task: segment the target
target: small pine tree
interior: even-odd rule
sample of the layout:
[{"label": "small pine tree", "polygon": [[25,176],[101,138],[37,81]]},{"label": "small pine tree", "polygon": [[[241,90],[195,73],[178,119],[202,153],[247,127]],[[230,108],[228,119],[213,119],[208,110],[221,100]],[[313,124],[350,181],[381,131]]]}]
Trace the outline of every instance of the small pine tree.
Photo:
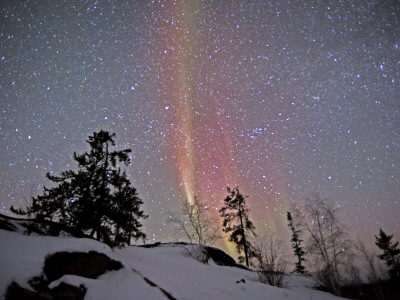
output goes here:
[{"label": "small pine tree", "polygon": [[306,260],[304,258],[305,253],[303,249],[303,247],[301,247],[301,242],[304,241],[300,239],[299,233],[301,232],[300,230],[296,230],[294,226],[292,216],[290,212],[288,210],[287,215],[287,219],[289,223],[288,225],[292,233],[292,238],[291,240],[294,253],[297,257],[298,260],[295,265],[295,270],[293,271],[297,273],[304,274],[305,272],[305,266],[301,263]]},{"label": "small pine tree", "polygon": [[[246,197],[241,194],[238,187],[231,189],[228,186],[227,190],[229,194],[224,200],[225,206],[220,209],[220,215],[223,219],[223,232],[230,233],[229,237],[229,241],[236,244],[236,249],[239,255],[243,250],[244,254],[244,259],[247,267],[249,265],[249,259],[251,258],[253,251],[249,240],[247,237],[248,233],[254,233],[255,227],[248,217],[249,208],[247,206],[245,199]],[[243,261],[243,257],[239,257],[239,261]]]},{"label": "small pine tree", "polygon": [[111,151],[111,147],[115,146],[114,135],[102,130],[94,133],[87,141],[91,148],[90,153],[86,152],[80,155],[74,153],[73,158],[78,164],[78,172],[70,170],[61,172],[60,176],[55,176],[47,173],[46,177],[57,185],[52,188],[44,188],[44,193],[32,199],[32,205],[25,211],[11,207],[12,211],[19,214],[34,216],[39,220],[56,220],[60,223],[84,232],[88,232],[92,236],[112,246],[121,246],[129,243],[131,238],[145,238],[145,234],[140,229],[139,219],[148,217],[138,208],[143,202],[138,196],[136,189],[132,187],[125,173],[121,171],[118,163],[128,166],[130,162],[129,154],[132,150]]},{"label": "small pine tree", "polygon": [[398,247],[399,243],[397,242],[393,243],[392,241],[393,235],[388,235],[380,228],[379,236],[375,236],[376,240],[375,244],[384,252],[382,254],[378,255],[378,259],[385,260],[386,264],[389,268],[388,273],[391,279],[400,279],[400,250]]}]

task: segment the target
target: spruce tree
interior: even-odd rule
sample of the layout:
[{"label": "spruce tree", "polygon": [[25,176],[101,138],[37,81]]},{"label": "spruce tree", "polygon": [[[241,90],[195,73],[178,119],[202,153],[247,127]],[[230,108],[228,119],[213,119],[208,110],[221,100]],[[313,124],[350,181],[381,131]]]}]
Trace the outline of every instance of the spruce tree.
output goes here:
[{"label": "spruce tree", "polygon": [[393,243],[392,241],[393,235],[388,235],[380,228],[379,236],[375,236],[376,240],[375,244],[384,252],[377,257],[385,261],[388,268],[388,273],[391,279],[400,279],[400,250],[398,247],[399,243],[397,242]]},{"label": "spruce tree", "polygon": [[136,189],[132,186],[125,172],[121,170],[121,166],[128,166],[130,162],[129,154],[132,150],[128,149],[117,151],[110,148],[115,147],[114,134],[102,130],[99,132],[95,132],[88,138],[87,142],[91,147],[90,152],[86,152],[80,155],[74,153],[73,157],[78,165],[78,171],[69,170],[61,172],[60,176],[54,176],[47,172],[46,177],[57,186],[50,188],[44,187],[43,194],[33,198],[31,206],[26,211],[11,209],[15,212],[36,217],[39,220],[55,220],[60,223],[87,233],[111,246],[121,246],[129,243],[131,238],[145,238],[145,234],[140,229],[141,225],[138,219],[147,217],[140,209],[142,201],[138,196]]},{"label": "spruce tree", "polygon": [[[246,197],[241,194],[238,187],[231,189],[228,186],[227,190],[229,194],[224,200],[224,204],[225,206],[220,209],[220,215],[223,219],[223,232],[229,233],[229,241],[235,243],[237,252],[239,254],[243,251],[244,253],[244,259],[247,267],[249,264],[249,260],[252,255],[252,248],[248,236],[249,232],[254,234],[255,227],[248,217],[249,208],[247,206],[245,199]],[[243,257],[239,256],[239,260],[243,262]]]},{"label": "spruce tree", "polygon": [[289,223],[288,225],[292,233],[292,238],[291,240],[294,253],[297,257],[297,261],[295,264],[295,268],[294,272],[302,274],[306,273],[305,272],[305,268],[303,264],[302,266],[302,262],[305,261],[304,257],[305,253],[303,249],[303,247],[301,247],[301,242],[304,241],[300,239],[299,233],[301,232],[300,230],[296,230],[293,221],[291,213],[288,210],[287,215],[287,219]]}]

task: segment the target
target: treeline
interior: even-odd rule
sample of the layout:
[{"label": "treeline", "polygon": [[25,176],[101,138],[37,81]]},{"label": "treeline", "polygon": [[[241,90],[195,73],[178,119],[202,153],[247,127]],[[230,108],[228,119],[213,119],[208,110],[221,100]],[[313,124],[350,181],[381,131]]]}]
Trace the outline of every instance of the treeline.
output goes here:
[{"label": "treeline", "polygon": [[[115,150],[114,134],[101,130],[88,137],[89,151],[79,155],[74,152],[73,157],[78,166],[78,171],[67,170],[56,176],[47,172],[46,176],[55,186],[51,188],[44,187],[43,194],[32,198],[31,204],[24,210],[11,207],[12,212],[42,221],[56,221],[99,240],[113,247],[121,247],[130,244],[131,240],[145,239],[146,235],[141,229],[141,220],[148,217],[140,208],[143,203],[127,176],[125,169],[130,163],[130,149]],[[397,242],[392,241],[393,235],[388,235],[381,228],[375,239],[381,254],[377,255],[369,253],[363,245],[354,243],[350,238],[346,227],[339,220],[337,207],[332,202],[318,194],[314,194],[304,200],[304,206],[294,207],[286,215],[291,236],[291,243],[296,261],[293,272],[301,274],[314,274],[326,288],[337,295],[341,295],[341,288],[350,274],[356,277],[358,272],[352,263],[356,250],[367,263],[370,279],[376,281],[380,279],[374,258],[377,257],[386,263],[389,278],[393,281],[400,281],[400,250]],[[179,211],[170,214],[168,220],[174,226],[178,238],[187,240],[190,244],[188,253],[203,263],[208,260],[205,248],[226,235],[229,241],[235,244],[240,262],[257,269],[260,281],[277,286],[282,286],[288,263],[282,254],[281,242],[272,237],[264,240],[257,235],[255,227],[249,216],[249,208],[246,202],[247,197],[239,191],[239,187],[233,188],[227,187],[228,193],[219,212],[220,219],[212,217],[208,212],[208,206],[195,196],[191,202],[187,199],[183,202]]]},{"label": "treeline", "polygon": [[[327,290],[337,295],[342,295],[342,288],[347,285],[355,284],[360,285],[363,280],[361,272],[365,274],[367,282],[376,283],[385,280],[395,283],[400,283],[400,251],[398,242],[393,241],[393,235],[388,235],[381,228],[375,238],[375,243],[381,254],[377,255],[368,251],[361,241],[356,242],[350,239],[350,234],[345,225],[340,222],[339,215],[339,208],[330,200],[316,193],[305,199],[302,206],[294,207],[287,214],[288,227],[291,233],[291,244],[295,261],[293,273],[314,275],[323,285]],[[260,281],[276,286],[282,286],[288,263],[281,246],[282,242],[271,236],[263,239],[256,233],[256,229],[249,216],[249,208],[246,202],[247,196],[243,195],[238,188],[233,188],[227,187],[228,194],[224,200],[224,205],[219,211],[222,222],[217,218],[211,219],[207,213],[206,205],[195,196],[191,204],[187,199],[181,204],[181,211],[170,214],[169,221],[174,224],[179,238],[197,242],[189,254],[203,262],[207,260],[202,249],[210,245],[218,239],[219,228],[222,224],[222,230],[227,236],[228,240],[236,245],[239,261],[258,270]],[[380,259],[387,265],[387,277],[380,268],[376,258]],[[385,299],[378,294],[384,294],[378,288],[374,290],[376,299]],[[361,270],[356,264],[362,264],[367,270]]]}]

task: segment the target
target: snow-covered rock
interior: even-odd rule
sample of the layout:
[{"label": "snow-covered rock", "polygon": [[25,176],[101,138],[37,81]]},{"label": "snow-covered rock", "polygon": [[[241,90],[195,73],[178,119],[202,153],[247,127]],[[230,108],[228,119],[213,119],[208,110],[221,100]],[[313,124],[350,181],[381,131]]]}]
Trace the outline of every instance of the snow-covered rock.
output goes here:
[{"label": "snow-covered rock", "polygon": [[84,252],[95,251],[106,255],[116,261],[121,262],[124,267],[116,271],[109,271],[95,279],[72,275],[66,275],[50,283],[50,288],[56,287],[62,282],[77,286],[83,285],[87,288],[85,299],[111,299],[115,300],[138,299],[227,299],[261,299],[276,300],[280,299],[307,300],[326,300],[343,299],[312,288],[317,283],[310,277],[288,274],[284,288],[279,288],[260,283],[255,272],[241,268],[217,265],[211,259],[208,264],[200,263],[188,255],[184,245],[174,244],[162,244],[157,247],[149,248],[137,246],[131,246],[120,249],[112,249],[106,245],[97,241],[85,238],[76,238],[68,236],[56,237],[33,235],[23,235],[20,231],[12,232],[2,229],[0,233],[0,296],[4,300],[6,289],[13,281],[25,288],[32,289],[27,282],[32,278],[42,274],[46,256],[58,252]]}]

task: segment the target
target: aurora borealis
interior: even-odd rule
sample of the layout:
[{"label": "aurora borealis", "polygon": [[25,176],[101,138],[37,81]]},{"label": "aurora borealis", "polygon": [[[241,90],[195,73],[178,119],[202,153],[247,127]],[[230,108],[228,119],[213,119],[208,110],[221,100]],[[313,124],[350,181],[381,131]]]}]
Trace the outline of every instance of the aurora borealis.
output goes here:
[{"label": "aurora borealis", "polygon": [[237,186],[246,194],[257,231],[273,233],[283,237],[287,234],[286,210],[312,192],[319,192],[334,199],[341,208],[341,216],[353,235],[361,237],[369,245],[380,228],[400,239],[400,215],[400,3],[394,0],[380,1],[359,0],[351,1],[202,1],[198,0],[176,1],[49,1],[9,1],[0,2],[0,148],[0,211],[7,214],[11,205],[21,206],[32,196],[41,192],[47,171],[57,173],[74,166],[71,154],[86,151],[85,138],[94,131],[102,129],[115,132],[118,148],[132,148],[132,164],[127,171],[145,204],[143,208],[149,216],[144,228],[151,241],[166,241],[174,239],[166,221],[169,211],[175,210],[183,198],[196,196],[205,201],[216,216],[226,194],[226,186]]}]

